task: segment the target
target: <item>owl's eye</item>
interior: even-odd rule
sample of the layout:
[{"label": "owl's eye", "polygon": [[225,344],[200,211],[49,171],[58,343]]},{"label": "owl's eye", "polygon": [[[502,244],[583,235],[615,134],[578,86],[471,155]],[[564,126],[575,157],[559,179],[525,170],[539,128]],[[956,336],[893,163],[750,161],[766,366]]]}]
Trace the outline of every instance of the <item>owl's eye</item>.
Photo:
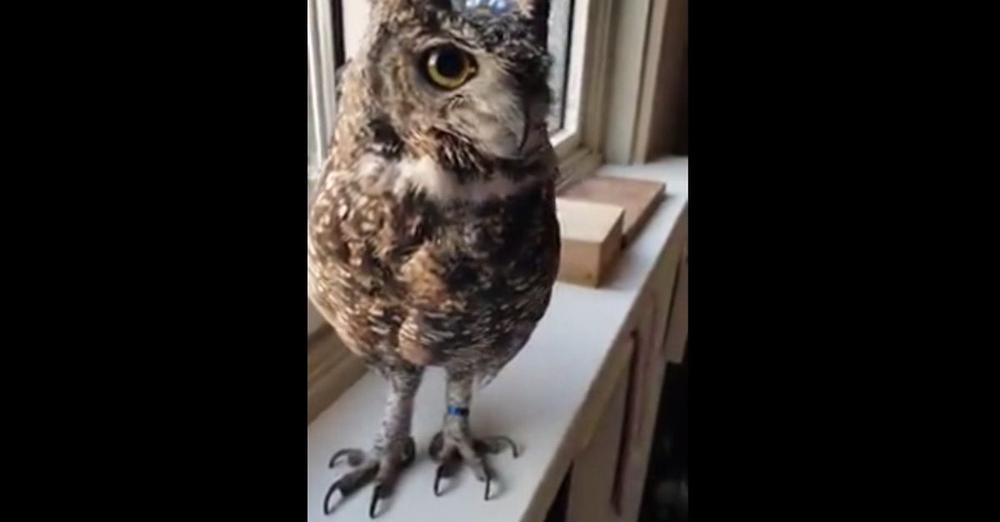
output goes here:
[{"label": "owl's eye", "polygon": [[474,58],[468,53],[450,45],[433,48],[426,54],[425,69],[427,76],[431,82],[442,89],[451,90],[456,89],[464,84],[475,75],[477,69]]}]

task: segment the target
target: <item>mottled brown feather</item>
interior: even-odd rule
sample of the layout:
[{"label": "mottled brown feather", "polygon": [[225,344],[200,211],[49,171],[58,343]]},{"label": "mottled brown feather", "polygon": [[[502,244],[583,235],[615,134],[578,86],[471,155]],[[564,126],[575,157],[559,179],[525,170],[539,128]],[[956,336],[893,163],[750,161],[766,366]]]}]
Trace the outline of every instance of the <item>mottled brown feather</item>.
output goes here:
[{"label": "mottled brown feather", "polygon": [[[376,4],[373,23],[361,52],[344,73],[340,109],[331,156],[310,211],[309,234],[310,298],[350,350],[384,373],[396,367],[441,365],[458,374],[471,374],[488,381],[522,348],[547,308],[557,271],[560,243],[554,203],[555,157],[548,139],[544,118],[550,97],[544,79],[549,62],[542,42],[525,16],[516,11],[488,18],[475,14],[463,15],[404,0]],[[480,77],[453,93],[435,91],[420,79],[416,50],[443,39],[472,50],[480,61]]]}]

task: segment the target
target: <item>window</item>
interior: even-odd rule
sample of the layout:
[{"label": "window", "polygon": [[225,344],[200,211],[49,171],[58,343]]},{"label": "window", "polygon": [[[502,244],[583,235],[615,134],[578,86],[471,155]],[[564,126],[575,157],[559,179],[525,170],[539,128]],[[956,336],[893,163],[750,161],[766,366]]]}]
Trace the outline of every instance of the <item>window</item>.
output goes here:
[{"label": "window", "polygon": [[[308,88],[309,152],[309,179],[315,179],[321,169],[332,134],[335,112],[335,71],[356,53],[367,24],[369,6],[367,1],[320,0],[307,0],[309,17],[309,84]],[[581,141],[576,138],[582,127],[582,96],[585,50],[587,46],[587,15],[594,0],[550,0],[549,34],[548,43],[553,62],[549,83],[554,95],[554,101],[549,119],[549,127],[553,142],[562,158]]]}]

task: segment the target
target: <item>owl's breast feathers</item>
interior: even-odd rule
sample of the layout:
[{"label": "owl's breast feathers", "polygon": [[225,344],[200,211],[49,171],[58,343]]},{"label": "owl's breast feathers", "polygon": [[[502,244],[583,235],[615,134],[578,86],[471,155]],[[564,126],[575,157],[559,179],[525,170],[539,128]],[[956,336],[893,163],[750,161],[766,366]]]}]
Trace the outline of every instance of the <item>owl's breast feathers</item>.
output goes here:
[{"label": "owl's breast feathers", "polygon": [[419,365],[438,364],[492,374],[518,351],[547,308],[558,266],[560,243],[554,204],[554,186],[551,175],[537,180],[508,195],[477,202],[435,200],[419,190],[375,189],[378,183],[372,176],[334,175],[317,196],[310,217],[310,290],[313,301],[351,350],[373,362],[395,363],[400,360]]}]

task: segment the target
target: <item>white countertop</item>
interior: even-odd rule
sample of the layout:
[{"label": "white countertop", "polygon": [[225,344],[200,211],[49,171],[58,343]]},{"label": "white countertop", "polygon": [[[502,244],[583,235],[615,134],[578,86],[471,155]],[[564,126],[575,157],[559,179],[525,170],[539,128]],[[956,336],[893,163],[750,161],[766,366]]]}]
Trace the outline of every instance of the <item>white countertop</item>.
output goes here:
[{"label": "white countertop", "polygon": [[[417,459],[401,476],[392,497],[381,501],[377,520],[388,522],[478,522],[527,520],[547,507],[573,456],[583,411],[592,406],[595,383],[607,377],[611,348],[687,203],[688,159],[671,158],[640,166],[603,166],[597,174],[666,181],[666,198],[617,263],[607,283],[600,290],[557,282],[550,307],[528,344],[488,387],[475,396],[471,409],[472,430],[476,436],[507,435],[517,443],[522,454],[515,461],[508,451],[489,459],[498,477],[494,482],[491,501],[483,501],[484,486],[464,467],[452,480],[442,497],[435,497],[432,489],[436,465],[427,454],[428,443],[440,426],[445,409],[444,372],[436,367],[427,370],[417,398],[412,430],[417,446]],[[370,485],[344,500],[330,516],[323,515],[322,502],[329,486],[347,467],[344,463],[332,470],[326,467],[333,452],[344,447],[370,448],[383,414],[387,385],[378,375],[366,374],[308,426],[308,521],[366,521],[372,492]]]}]

